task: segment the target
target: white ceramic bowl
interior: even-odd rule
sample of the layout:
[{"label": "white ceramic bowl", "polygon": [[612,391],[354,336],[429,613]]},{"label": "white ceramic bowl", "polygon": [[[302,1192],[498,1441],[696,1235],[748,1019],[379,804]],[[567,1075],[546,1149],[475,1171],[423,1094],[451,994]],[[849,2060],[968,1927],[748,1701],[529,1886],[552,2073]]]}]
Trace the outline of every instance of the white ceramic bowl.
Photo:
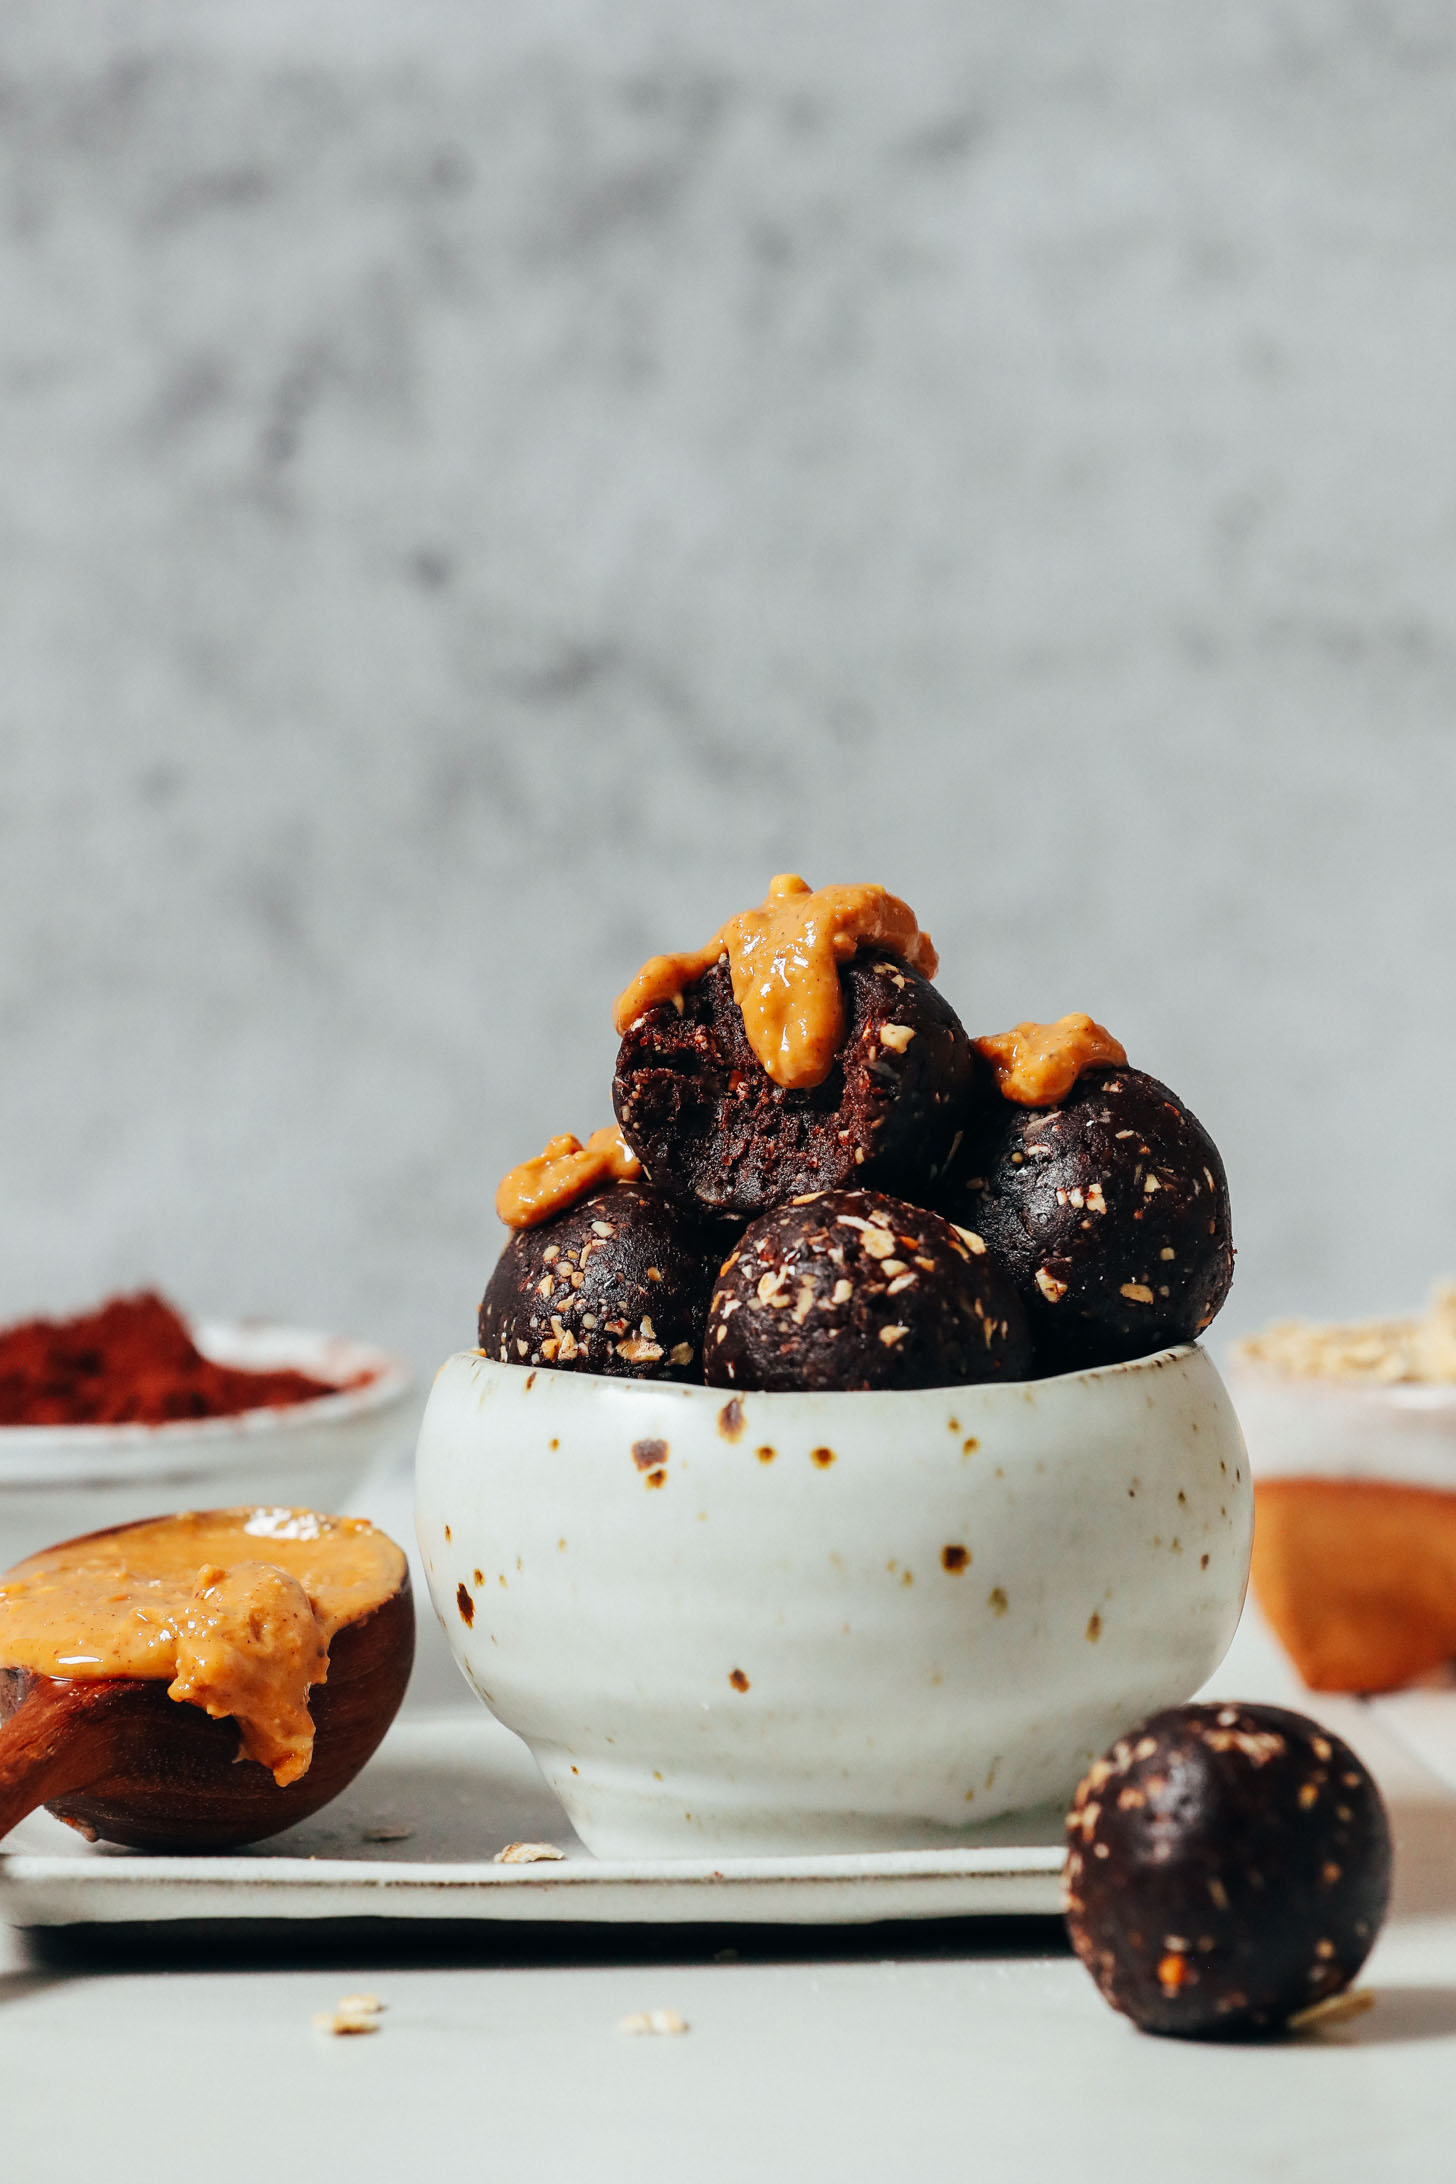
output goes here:
[{"label": "white ceramic bowl", "polygon": [[1351,1378],[1290,1375],[1236,1356],[1229,1369],[1229,1384],[1247,1440],[1255,1479],[1317,1478],[1327,1480],[1362,1480],[1456,1492],[1456,1385],[1432,1382],[1370,1383]]},{"label": "white ceramic bowl", "polygon": [[199,1348],[220,1362],[256,1369],[290,1367],[327,1380],[344,1380],[366,1371],[373,1376],[361,1386],[293,1405],[261,1408],[232,1416],[149,1425],[0,1427],[0,1571],[45,1545],[100,1528],[182,1508],[226,1507],[246,1503],[337,1509],[352,1495],[370,1466],[395,1450],[406,1427],[412,1377],[404,1362],[373,1348],[336,1337],[262,1324],[217,1322],[190,1329]]},{"label": "white ceramic bowl", "polygon": [[426,1409],[416,1457],[416,1522],[432,1598],[460,1667],[492,1712],[524,1738],[588,1847],[602,1856],[693,1856],[949,1845],[994,1817],[1067,1797],[1092,1757],[1147,1711],[1186,1699],[1218,1665],[1239,1619],[1249,1563],[1253,1507],[1242,1434],[1216,1371],[1202,1349],[1183,1346],[1131,1364],[1031,1383],[897,1393],[757,1394],[515,1368],[464,1352],[442,1366]]}]

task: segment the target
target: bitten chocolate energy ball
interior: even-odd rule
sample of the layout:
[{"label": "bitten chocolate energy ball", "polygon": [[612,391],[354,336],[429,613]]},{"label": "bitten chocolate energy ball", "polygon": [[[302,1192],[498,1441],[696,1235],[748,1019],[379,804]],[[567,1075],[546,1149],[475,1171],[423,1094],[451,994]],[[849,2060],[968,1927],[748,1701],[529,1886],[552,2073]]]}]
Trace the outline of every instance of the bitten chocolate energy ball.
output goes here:
[{"label": "bitten chocolate energy ball", "polygon": [[960,1233],[941,1216],[866,1190],[804,1196],[762,1217],[747,1229],[724,1267],[712,1298],[705,1337],[705,1376],[710,1384],[757,1390],[904,1389],[1026,1377],[1031,1362],[1025,1320],[1009,1276],[977,1237]]},{"label": "bitten chocolate energy ball", "polygon": [[723,1249],[723,1232],[705,1228],[651,1188],[622,1181],[576,1201],[552,1219],[512,1234],[495,1268],[479,1309],[479,1347],[498,1361],[613,1375],[677,1380],[698,1378],[703,1323],[712,1280]]},{"label": "bitten chocolate energy ball", "polygon": [[1129,1067],[1086,1071],[1059,1106],[1033,1108],[999,1100],[992,1123],[973,1152],[976,1174],[951,1195],[948,1210],[1004,1257],[1027,1310],[1040,1371],[1066,1371],[1138,1356],[1201,1334],[1222,1305],[1232,1277],[1233,1255],[1228,1189],[1221,1156],[1197,1120],[1160,1081]]},{"label": "bitten chocolate energy ball", "polygon": [[724,959],[683,992],[681,1012],[670,1002],[653,1005],[629,1027],[621,1042],[613,1091],[615,1114],[647,1177],[669,1194],[711,1211],[751,1217],[794,1195],[855,1183],[917,1194],[929,1188],[969,1119],[982,1070],[956,1013],[929,980],[893,956],[870,951],[840,967],[846,1034],[833,1065],[822,1082],[797,1089],[778,1084],[766,1073],[749,1044]]},{"label": "bitten chocolate energy ball", "polygon": [[1108,2002],[1149,2032],[1195,2037],[1244,2036],[1280,2031],[1349,1985],[1370,1952],[1386,1911],[1391,1877],[1391,1841],[1382,1800],[1367,1770],[1343,1741],[1301,1715],[1277,1707],[1230,1705],[1185,1705],[1156,1715],[1118,1741],[1079,1786],[1068,1820],[1067,1920],[1072,1942]]}]

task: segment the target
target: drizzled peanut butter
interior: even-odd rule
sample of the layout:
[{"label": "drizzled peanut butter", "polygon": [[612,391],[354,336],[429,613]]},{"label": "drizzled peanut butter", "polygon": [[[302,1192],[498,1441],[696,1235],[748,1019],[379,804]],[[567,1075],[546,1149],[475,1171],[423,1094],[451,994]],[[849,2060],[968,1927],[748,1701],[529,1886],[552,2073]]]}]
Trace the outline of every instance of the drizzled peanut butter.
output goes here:
[{"label": "drizzled peanut butter", "polygon": [[1034,1107],[1054,1105],[1069,1094],[1084,1069],[1102,1064],[1126,1065],[1128,1056],[1120,1043],[1085,1013],[1071,1013],[1051,1023],[1021,1022],[1007,1033],[974,1039],[973,1044],[990,1064],[999,1093],[1010,1102]]},{"label": "drizzled peanut butter", "polygon": [[640,1175],[640,1165],[616,1125],[592,1132],[585,1146],[571,1134],[551,1138],[542,1153],[510,1170],[498,1187],[494,1203],[499,1219],[514,1230],[538,1225],[609,1180],[632,1180]]},{"label": "drizzled peanut butter", "polygon": [[935,949],[907,904],[876,885],[847,885],[814,890],[799,876],[785,873],[772,879],[765,903],[729,919],[701,950],[651,958],[615,1002],[614,1022],[620,1034],[656,1003],[675,1001],[725,954],[749,1045],[766,1073],[781,1086],[806,1089],[824,1081],[844,1039],[844,1007],[838,968],[862,947],[884,949],[931,979],[939,966]]},{"label": "drizzled peanut butter", "polygon": [[197,1705],[214,1718],[236,1718],[243,1754],[270,1768],[280,1787],[302,1776],[310,1765],[314,1729],[307,1702],[310,1688],[327,1680],[328,1641],[305,1588],[296,1576],[264,1561],[244,1561],[226,1569],[206,1564],[194,1578],[191,1600],[178,1619],[175,1674],[167,1693],[173,1700]]},{"label": "drizzled peanut butter", "polygon": [[326,1680],[329,1643],[339,1629],[388,1601],[405,1581],[405,1559],[398,1546],[366,1522],[298,1511],[243,1508],[162,1518],[44,1550],[0,1578],[0,1663],[52,1677],[83,1680],[126,1677],[168,1681],[170,1697],[239,1723],[242,1754],[268,1766],[281,1787],[303,1775],[311,1762],[313,1735],[307,1692]]}]

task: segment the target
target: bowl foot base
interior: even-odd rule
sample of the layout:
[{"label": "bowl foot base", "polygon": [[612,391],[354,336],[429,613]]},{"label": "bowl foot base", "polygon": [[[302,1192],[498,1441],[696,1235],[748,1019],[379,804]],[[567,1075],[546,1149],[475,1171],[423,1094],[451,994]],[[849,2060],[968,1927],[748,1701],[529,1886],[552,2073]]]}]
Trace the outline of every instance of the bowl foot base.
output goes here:
[{"label": "bowl foot base", "polygon": [[1074,1773],[1061,1795],[1015,1806],[988,1797],[985,1815],[974,1828],[933,1814],[814,1805],[788,1806],[780,1783],[773,1803],[753,1794],[754,1786],[698,1777],[669,1778],[644,1785],[643,1770],[601,1766],[538,1749],[537,1764],[593,1856],[616,1861],[802,1856],[953,1849],[1055,1839],[1077,1779]]}]

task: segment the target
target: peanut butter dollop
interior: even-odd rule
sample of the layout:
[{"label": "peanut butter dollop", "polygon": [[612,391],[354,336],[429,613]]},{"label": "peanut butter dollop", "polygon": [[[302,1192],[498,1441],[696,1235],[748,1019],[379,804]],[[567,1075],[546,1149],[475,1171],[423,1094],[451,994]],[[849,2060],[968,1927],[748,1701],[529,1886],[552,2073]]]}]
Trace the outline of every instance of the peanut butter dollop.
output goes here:
[{"label": "peanut butter dollop", "polygon": [[812,890],[799,875],[776,875],[763,904],[729,919],[701,950],[651,958],[615,1002],[614,1023],[621,1034],[651,1006],[671,999],[680,1005],[682,993],[726,953],[733,990],[751,1049],[767,1074],[785,1088],[812,1088],[827,1077],[844,1038],[844,1008],[838,969],[863,946],[884,949],[931,979],[939,966],[936,951],[906,903],[875,884],[857,884]]},{"label": "peanut butter dollop", "polygon": [[584,1147],[574,1135],[559,1135],[548,1141],[543,1153],[513,1168],[502,1180],[495,1195],[496,1214],[509,1228],[524,1229],[541,1223],[608,1180],[635,1180],[640,1174],[640,1164],[615,1124],[592,1133]]},{"label": "peanut butter dollop", "polygon": [[128,1677],[168,1681],[170,1697],[239,1723],[242,1755],[268,1765],[280,1787],[303,1776],[312,1760],[313,1733],[307,1692],[327,1678],[329,1643],[338,1629],[385,1603],[405,1581],[405,1556],[391,1540],[366,1522],[293,1510],[243,1508],[165,1517],[53,1547],[27,1559],[0,1578],[0,1663],[65,1680]]},{"label": "peanut butter dollop", "polygon": [[1120,1042],[1085,1013],[1071,1013],[1051,1023],[1021,1022],[1007,1033],[974,1039],[973,1044],[990,1064],[999,1093],[1010,1102],[1035,1107],[1053,1105],[1065,1098],[1085,1069],[1102,1064],[1127,1065],[1127,1055]]},{"label": "peanut butter dollop", "polygon": [[175,1675],[167,1690],[173,1700],[197,1705],[214,1718],[234,1718],[238,1723],[242,1753],[268,1767],[281,1787],[305,1774],[311,1761],[314,1727],[308,1708],[309,1689],[327,1680],[328,1643],[307,1592],[296,1576],[263,1561],[244,1562],[227,1569],[207,1564],[195,1576],[191,1601],[178,1619]]}]

